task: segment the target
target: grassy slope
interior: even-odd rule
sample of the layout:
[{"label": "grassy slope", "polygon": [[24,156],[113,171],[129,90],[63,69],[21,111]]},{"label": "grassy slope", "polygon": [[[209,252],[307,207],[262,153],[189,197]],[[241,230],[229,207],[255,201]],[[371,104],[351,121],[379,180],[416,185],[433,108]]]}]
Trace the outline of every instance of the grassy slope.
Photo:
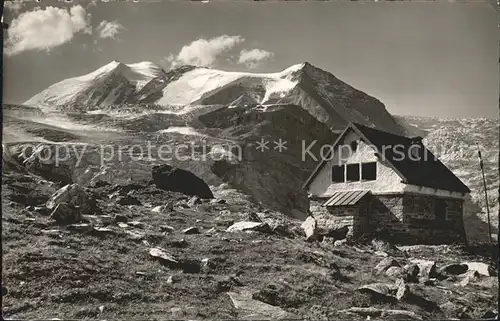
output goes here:
[{"label": "grassy slope", "polygon": [[[255,293],[260,291],[262,301],[271,288],[273,303],[305,319],[348,318],[337,311],[354,306],[372,306],[414,311],[426,318],[442,318],[455,316],[414,303],[394,303],[372,302],[368,296],[355,290],[358,286],[373,282],[394,282],[385,276],[375,276],[372,269],[382,258],[376,255],[370,247],[359,245],[364,253],[351,246],[336,247],[327,243],[306,243],[299,231],[299,222],[253,204],[233,190],[217,190],[215,194],[227,201],[227,205],[204,203],[194,207],[182,209],[178,207],[171,214],[154,214],[149,207],[166,203],[170,199],[181,203],[186,201],[184,196],[148,187],[132,192],[145,205],[128,207],[117,205],[108,198],[109,191],[106,187],[93,190],[105,215],[121,214],[146,226],[123,228],[111,224],[112,233],[87,233],[74,231],[56,225],[40,212],[24,210],[25,205],[41,204],[56,188],[33,177],[10,174],[4,176],[2,191],[3,284],[9,291],[3,298],[3,312],[5,317],[29,319],[43,319],[56,317],[64,319],[183,319],[192,318],[230,319],[241,318],[245,315],[234,308],[226,292],[247,289]],[[494,307],[498,299],[497,278],[484,278],[463,288],[448,281],[439,282],[443,288],[413,284],[411,290],[438,305],[450,300],[459,306],[465,306],[470,317],[480,317],[486,310]],[[259,233],[227,233],[220,220],[220,210],[230,210],[222,217],[235,221],[246,220],[249,213],[254,212],[272,225],[281,223],[290,231],[285,235]],[[167,268],[149,257],[148,250],[156,245],[179,257],[193,260],[210,259],[211,265],[197,273],[185,273]],[[465,260],[487,260],[483,257],[473,257],[460,249],[446,246],[408,248],[409,256],[434,259],[440,264]],[[191,226],[197,226],[202,234],[186,235],[180,231]],[[171,225],[175,231],[171,233],[161,232],[161,224]],[[141,236],[136,240],[126,231],[137,231]],[[402,253],[397,259],[403,264],[409,259]],[[188,243],[185,247],[178,247],[182,238]],[[167,282],[170,276],[175,276],[173,285]],[[217,233],[207,233],[213,226],[217,229]],[[58,230],[52,235],[46,234],[48,230]]]}]

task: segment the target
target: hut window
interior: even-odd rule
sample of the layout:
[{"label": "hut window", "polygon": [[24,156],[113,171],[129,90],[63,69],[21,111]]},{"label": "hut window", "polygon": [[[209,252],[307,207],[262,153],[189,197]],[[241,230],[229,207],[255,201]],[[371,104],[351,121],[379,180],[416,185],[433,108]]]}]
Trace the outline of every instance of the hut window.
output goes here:
[{"label": "hut window", "polygon": [[332,166],[332,182],[344,182],[344,165],[339,165],[341,166]]},{"label": "hut window", "polygon": [[358,141],[354,140],[356,141],[352,141],[350,144],[351,150],[351,152],[356,152],[357,150],[358,145]]},{"label": "hut window", "polygon": [[447,219],[446,212],[446,204],[444,200],[440,199],[436,199],[434,203],[434,212],[436,219],[441,220],[445,220]]},{"label": "hut window", "polygon": [[346,181],[359,181],[360,179],[360,164],[348,164],[347,166],[346,177]]},{"label": "hut window", "polygon": [[369,163],[362,163],[361,166],[361,174],[362,180],[376,180],[376,168],[377,170],[376,162],[371,162]]}]

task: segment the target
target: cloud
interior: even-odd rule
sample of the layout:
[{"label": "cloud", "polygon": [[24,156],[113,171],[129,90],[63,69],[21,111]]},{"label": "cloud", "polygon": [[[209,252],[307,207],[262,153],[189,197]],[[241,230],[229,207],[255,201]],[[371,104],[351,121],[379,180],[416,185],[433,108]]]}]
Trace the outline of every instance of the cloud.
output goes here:
[{"label": "cloud", "polygon": [[252,69],[257,67],[263,62],[266,60],[271,58],[274,54],[265,50],[255,48],[257,49],[246,50],[248,49],[243,49],[240,53],[240,55],[238,61],[239,64],[243,64],[248,68]]},{"label": "cloud", "polygon": [[8,30],[8,37],[5,43],[5,53],[8,55],[14,55],[29,50],[44,50],[49,51],[54,48],[72,40],[75,34],[80,32],[85,33],[91,33],[90,16],[82,6],[77,5],[70,8],[69,10],[50,6],[42,10],[38,7],[31,11],[21,13],[18,17],[13,20]]},{"label": "cloud", "polygon": [[194,41],[187,45],[183,46],[179,53],[175,56],[171,54],[163,59],[167,62],[173,67],[187,64],[199,66],[212,66],[220,55],[230,50],[235,46],[245,41],[243,37],[239,36],[234,36],[223,35],[209,39],[199,39]]},{"label": "cloud", "polygon": [[126,30],[121,24],[116,21],[108,22],[110,21],[102,20],[97,29],[99,33],[99,37],[103,39],[107,38],[116,39],[118,39],[116,37],[121,31]]}]

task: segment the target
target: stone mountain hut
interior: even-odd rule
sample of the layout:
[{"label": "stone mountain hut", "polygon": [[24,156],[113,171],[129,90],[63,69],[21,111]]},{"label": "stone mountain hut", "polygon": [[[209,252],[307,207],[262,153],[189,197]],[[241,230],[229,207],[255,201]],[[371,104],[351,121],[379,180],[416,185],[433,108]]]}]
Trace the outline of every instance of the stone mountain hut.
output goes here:
[{"label": "stone mountain hut", "polygon": [[340,135],[303,186],[309,193],[311,214],[329,215],[341,222],[348,222],[353,237],[381,235],[398,243],[420,243],[427,244],[462,243],[466,241],[463,220],[463,204],[465,195],[471,190],[464,184],[424,146],[420,137],[408,138],[354,123],[350,123]]}]

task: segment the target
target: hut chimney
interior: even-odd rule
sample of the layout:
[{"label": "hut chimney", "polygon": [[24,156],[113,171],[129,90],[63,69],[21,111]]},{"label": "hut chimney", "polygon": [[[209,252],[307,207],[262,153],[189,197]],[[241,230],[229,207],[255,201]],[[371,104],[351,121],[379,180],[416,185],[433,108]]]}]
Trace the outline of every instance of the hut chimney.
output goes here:
[{"label": "hut chimney", "polygon": [[410,138],[411,142],[410,150],[411,154],[411,155],[414,159],[415,160],[422,160],[423,155],[422,154],[423,150],[422,137],[418,136],[417,136]]},{"label": "hut chimney", "polygon": [[411,137],[410,139],[413,145],[414,144],[422,144],[422,142],[423,138],[419,136],[414,136],[416,137]]}]

